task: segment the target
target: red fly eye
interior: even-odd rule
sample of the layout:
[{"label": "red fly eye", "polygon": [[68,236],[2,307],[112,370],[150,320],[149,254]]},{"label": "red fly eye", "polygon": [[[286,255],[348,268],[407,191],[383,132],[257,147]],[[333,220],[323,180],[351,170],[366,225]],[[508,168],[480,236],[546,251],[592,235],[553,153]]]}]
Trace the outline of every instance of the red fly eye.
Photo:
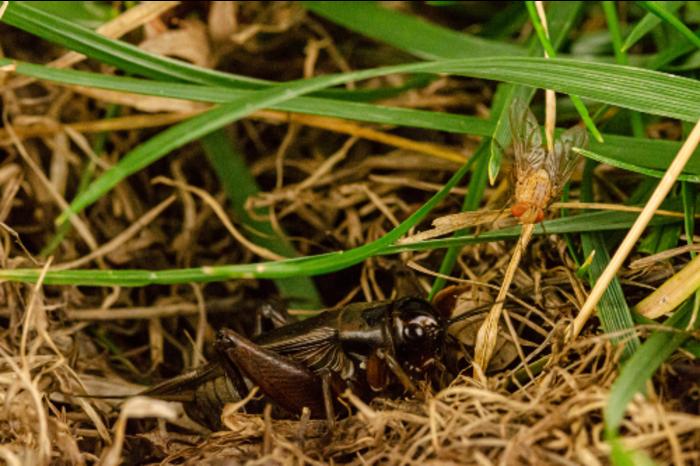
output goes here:
[{"label": "red fly eye", "polygon": [[540,209],[539,208],[536,214],[535,220],[535,224],[536,223],[542,222],[544,219],[544,211]]},{"label": "red fly eye", "polygon": [[523,202],[521,202],[514,204],[511,208],[511,212],[514,217],[521,217],[528,209],[528,204]]}]

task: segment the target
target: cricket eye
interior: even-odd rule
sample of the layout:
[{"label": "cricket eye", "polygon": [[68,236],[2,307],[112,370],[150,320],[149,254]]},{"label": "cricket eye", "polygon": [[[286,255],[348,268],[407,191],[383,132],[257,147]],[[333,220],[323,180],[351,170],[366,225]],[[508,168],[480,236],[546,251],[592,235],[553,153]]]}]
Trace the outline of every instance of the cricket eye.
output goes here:
[{"label": "cricket eye", "polygon": [[412,341],[422,340],[425,335],[425,331],[421,325],[417,324],[409,324],[404,330],[404,335],[407,340]]}]

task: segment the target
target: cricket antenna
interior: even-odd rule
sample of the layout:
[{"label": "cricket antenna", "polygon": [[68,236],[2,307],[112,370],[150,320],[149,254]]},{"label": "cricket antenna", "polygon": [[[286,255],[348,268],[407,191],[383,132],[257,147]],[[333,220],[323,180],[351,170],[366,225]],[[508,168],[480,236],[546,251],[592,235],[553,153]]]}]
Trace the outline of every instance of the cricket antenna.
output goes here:
[{"label": "cricket antenna", "polygon": [[486,304],[469,310],[453,318],[447,320],[446,327],[449,327],[454,324],[461,321],[478,314],[486,312],[493,306],[497,303],[489,303],[491,304]]}]

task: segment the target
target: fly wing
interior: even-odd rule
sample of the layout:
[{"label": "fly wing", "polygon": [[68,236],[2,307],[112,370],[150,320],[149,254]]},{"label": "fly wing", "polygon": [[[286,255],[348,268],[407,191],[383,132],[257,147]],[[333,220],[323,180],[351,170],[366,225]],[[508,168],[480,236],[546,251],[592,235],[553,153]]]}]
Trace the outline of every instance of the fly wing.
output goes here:
[{"label": "fly wing", "polygon": [[555,141],[554,148],[554,152],[549,154],[545,168],[553,182],[554,198],[558,194],[569,179],[578,161],[578,154],[572,151],[572,147],[585,148],[588,141],[588,135],[584,127],[576,126],[567,130]]},{"label": "fly wing", "polygon": [[517,179],[521,179],[529,172],[540,168],[544,164],[546,152],[542,146],[542,137],[540,128],[535,117],[523,100],[516,98],[513,101],[509,110],[509,116],[514,152],[514,159],[515,174]]}]

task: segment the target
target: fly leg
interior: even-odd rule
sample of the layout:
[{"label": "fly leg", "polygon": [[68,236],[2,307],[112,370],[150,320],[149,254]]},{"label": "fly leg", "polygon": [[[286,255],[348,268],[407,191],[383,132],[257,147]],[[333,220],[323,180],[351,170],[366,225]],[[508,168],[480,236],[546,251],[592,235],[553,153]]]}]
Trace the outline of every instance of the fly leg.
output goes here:
[{"label": "fly leg", "polygon": [[376,352],[378,357],[384,360],[387,366],[403,386],[405,390],[409,392],[416,398],[420,400],[424,398],[422,393],[417,388],[409,376],[394,357],[382,349],[378,349]]},{"label": "fly leg", "polygon": [[222,329],[219,333],[216,343],[216,347],[229,369],[234,368],[239,369],[242,374],[255,384],[259,386],[262,392],[278,405],[289,412],[295,414],[300,414],[305,405],[310,408],[312,416],[319,418],[323,417],[326,411],[323,400],[323,391],[321,379],[306,366],[291,359],[257,345],[234,331],[227,329]]}]

